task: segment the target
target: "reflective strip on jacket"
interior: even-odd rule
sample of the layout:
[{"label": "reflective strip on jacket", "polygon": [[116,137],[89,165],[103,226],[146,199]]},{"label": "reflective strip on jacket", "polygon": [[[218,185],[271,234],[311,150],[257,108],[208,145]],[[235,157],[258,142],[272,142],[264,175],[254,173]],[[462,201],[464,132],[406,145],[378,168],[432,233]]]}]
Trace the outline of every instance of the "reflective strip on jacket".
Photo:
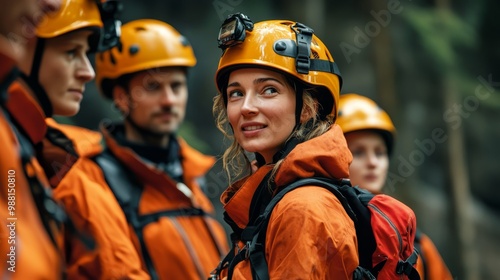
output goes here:
[{"label": "reflective strip on jacket", "polygon": [[[20,156],[19,140],[11,128],[12,123],[7,120],[7,112],[2,104],[0,108],[0,143],[2,151],[0,153],[0,218],[2,222],[0,229],[0,257],[1,279],[61,279],[62,273],[62,267],[61,256],[42,223],[38,210],[32,197],[30,188]],[[0,74],[1,88],[5,89],[8,85],[3,83],[5,77],[14,63],[0,53]],[[36,172],[42,170],[34,158],[29,164],[27,172],[34,177]],[[42,182],[46,182],[45,178],[39,178]],[[30,108],[24,108],[22,114]],[[2,95],[7,94],[2,91]]]},{"label": "reflective strip on jacket", "polygon": [[[265,250],[270,279],[352,279],[353,272],[358,265],[357,242],[354,224],[335,195],[322,187],[306,186],[297,189],[285,195],[272,212],[266,234]],[[335,124],[327,133],[298,145],[287,155],[276,174],[275,181],[278,186],[284,186],[293,182],[299,178],[318,176],[336,178],[348,178],[349,167],[352,157],[342,132]],[[248,225],[250,204],[255,191],[263,178],[273,166],[267,165],[260,168],[253,174],[229,187],[221,196],[221,200],[227,213],[241,229]],[[232,279],[252,279],[249,261],[245,260],[236,265]],[[239,248],[245,245],[240,243]]]}]

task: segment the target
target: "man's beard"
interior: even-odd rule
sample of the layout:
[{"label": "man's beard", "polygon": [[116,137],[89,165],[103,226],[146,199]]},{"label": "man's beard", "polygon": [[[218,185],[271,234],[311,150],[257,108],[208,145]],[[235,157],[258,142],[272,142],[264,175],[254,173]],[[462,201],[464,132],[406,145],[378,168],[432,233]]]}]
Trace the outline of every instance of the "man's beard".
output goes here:
[{"label": "man's beard", "polygon": [[138,124],[130,118],[130,115],[128,115],[125,120],[127,122],[132,126],[132,128],[139,132],[139,134],[143,136],[143,138],[152,138],[157,140],[161,140],[163,138],[172,134],[174,133],[172,132],[161,132],[155,131],[149,128],[143,127]]},{"label": "man's beard", "polygon": [[[175,133],[175,131],[171,130],[167,132],[159,132],[154,130],[150,128],[145,127],[138,124],[129,116],[133,115],[130,113],[126,116],[125,121],[126,121],[138,132],[144,137],[142,138],[151,138],[156,140],[160,140],[165,137]],[[161,111],[154,114],[152,116],[154,118],[155,114],[168,113],[175,117],[178,117],[179,115],[177,111],[170,107],[166,108],[163,108]],[[129,112],[132,112],[132,108],[129,108]]]}]

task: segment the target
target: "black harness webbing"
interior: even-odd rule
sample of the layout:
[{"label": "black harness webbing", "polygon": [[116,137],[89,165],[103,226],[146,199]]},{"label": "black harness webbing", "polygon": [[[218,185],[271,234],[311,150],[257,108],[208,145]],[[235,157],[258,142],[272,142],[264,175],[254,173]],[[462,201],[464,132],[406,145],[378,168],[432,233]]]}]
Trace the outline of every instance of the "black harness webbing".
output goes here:
[{"label": "black harness webbing", "polygon": [[206,220],[207,213],[203,209],[192,207],[161,211],[144,215],[140,215],[138,209],[143,189],[143,184],[139,182],[132,171],[130,170],[113,155],[108,148],[104,152],[94,158],[94,161],[99,165],[103,172],[107,183],[114,194],[119,204],[124,212],[128,222],[133,228],[137,236],[140,243],[142,256],[152,280],[153,279],[159,279],[157,271],[154,266],[153,261],[147,249],[143,233],[144,227],[151,223],[156,222],[162,217],[195,216],[199,216],[203,218],[207,228],[211,235],[215,245],[221,256],[223,254],[222,249],[217,241],[211,227]]}]

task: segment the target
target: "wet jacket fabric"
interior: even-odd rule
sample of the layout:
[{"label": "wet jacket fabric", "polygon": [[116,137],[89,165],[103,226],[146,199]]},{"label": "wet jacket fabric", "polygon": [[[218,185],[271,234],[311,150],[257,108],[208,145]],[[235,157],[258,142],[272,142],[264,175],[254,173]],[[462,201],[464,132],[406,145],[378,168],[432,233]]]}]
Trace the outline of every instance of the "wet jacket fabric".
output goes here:
[{"label": "wet jacket fabric", "polygon": [[[34,151],[27,134],[23,133],[21,127],[14,125],[16,118],[29,118],[37,114],[37,111],[24,106],[21,111],[8,111],[6,102],[12,103],[17,96],[7,94],[10,82],[5,80],[10,74],[10,69],[15,63],[0,53],[0,79],[1,83],[0,131],[0,143],[2,150],[0,154],[0,218],[2,222],[0,229],[0,279],[62,279],[62,258],[58,246],[62,238],[62,234],[54,223],[49,223],[48,229],[43,225],[42,218],[33,198],[30,184],[37,183],[42,188],[49,188],[48,183],[39,164],[34,156]],[[29,135],[38,139],[43,137],[44,132],[42,128]],[[55,238],[55,244],[51,239],[51,235]],[[22,142],[24,147],[20,148]],[[34,121],[34,126],[38,123]]]},{"label": "wet jacket fabric", "polygon": [[[145,226],[142,232],[144,242],[142,247],[138,236],[131,226],[130,230],[135,246],[138,252],[146,250],[160,279],[206,279],[220,260],[222,255],[227,253],[228,247],[225,233],[221,225],[211,216],[185,216],[181,217],[165,216]],[[192,148],[183,139],[178,139],[180,146],[180,156],[182,163],[184,186],[179,189],[176,183],[162,171],[147,163],[129,148],[119,145],[113,134],[124,127],[116,124],[112,126],[113,130],[105,128],[102,129],[107,147],[113,156],[124,165],[128,172],[132,174],[142,189],[141,196],[138,207],[138,214],[143,215],[155,213],[162,211],[193,207],[202,209],[206,213],[213,214],[213,205],[200,188],[197,179],[204,176],[214,163],[214,158],[204,155]],[[90,172],[93,176],[93,180],[101,185],[107,184],[102,173],[95,164]],[[145,260],[142,267],[147,270]]]},{"label": "wet jacket fabric", "polygon": [[421,280],[452,280],[453,276],[444,262],[440,254],[430,238],[422,232],[417,243],[419,243],[419,247],[422,251],[421,256],[417,261],[416,267],[419,274]]},{"label": "wet jacket fabric", "polygon": [[[127,223],[115,198],[108,188],[93,181],[87,174],[88,165],[94,162],[83,156],[91,156],[102,151],[101,141],[102,137],[99,133],[73,126],[57,124],[53,119],[45,119],[42,110],[28,92],[27,87],[16,83],[9,91],[16,96],[14,105],[9,103],[9,108],[23,112],[19,117],[19,122],[30,137],[31,141],[36,147],[38,161],[44,169],[40,170],[47,175],[53,190],[53,197],[62,203],[77,229],[82,233],[92,237],[97,247],[93,250],[87,248],[73,232],[65,231],[63,247],[65,263],[65,276],[69,279],[149,279],[148,275],[142,270],[139,256],[129,238]],[[30,108],[38,113],[23,119],[25,108]]]},{"label": "wet jacket fabric", "polygon": [[[352,279],[353,272],[358,265],[357,242],[354,224],[335,195],[323,188],[315,186],[304,186],[285,195],[272,212],[266,234],[265,252],[269,270],[270,279]],[[297,145],[285,158],[274,179],[277,186],[285,186],[301,178],[316,176],[335,178],[349,178],[349,167],[352,157],[340,127],[335,124],[327,133]],[[240,228],[245,228],[249,220],[249,208],[256,189],[264,177],[273,166],[266,165],[259,168],[254,174],[235,183],[222,194],[221,200],[227,213]],[[249,260],[245,260],[236,265],[233,274],[233,279],[252,279]],[[243,242],[238,242],[236,250],[244,246]]]}]

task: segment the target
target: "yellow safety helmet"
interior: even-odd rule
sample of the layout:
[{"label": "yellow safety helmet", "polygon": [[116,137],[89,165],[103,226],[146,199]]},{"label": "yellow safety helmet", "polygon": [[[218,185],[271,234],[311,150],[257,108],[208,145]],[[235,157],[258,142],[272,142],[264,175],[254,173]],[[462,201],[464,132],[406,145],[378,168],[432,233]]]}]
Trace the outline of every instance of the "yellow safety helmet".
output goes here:
[{"label": "yellow safety helmet", "polygon": [[37,27],[36,32],[37,37],[44,38],[53,38],[69,32],[84,28],[96,28],[96,37],[92,38],[91,45],[92,43],[91,49],[95,49],[99,41],[100,30],[103,26],[100,11],[96,0],[63,0],[61,4],[61,8],[56,12],[47,15]]},{"label": "yellow safety helmet", "polygon": [[312,87],[316,89],[315,96],[321,105],[320,112],[320,118],[324,119],[328,115],[336,116],[337,110],[337,103],[342,82],[340,72],[331,54],[323,42],[315,35],[313,30],[301,23],[288,20],[271,20],[254,23],[247,16],[238,13],[229,16],[224,22],[219,33],[219,46],[223,51],[215,77],[216,83],[219,93],[224,95],[223,93],[227,84],[229,73],[236,69],[244,67],[260,67],[282,72],[296,79],[307,87]]},{"label": "yellow safety helmet", "polygon": [[113,48],[105,52],[99,53],[96,57],[96,82],[101,92],[108,98],[112,98],[113,81],[123,75],[156,68],[173,66],[190,67],[196,65],[196,58],[192,48],[188,40],[170,25],[164,22],[152,19],[143,19],[130,22],[122,26],[120,42],[119,46]]},{"label": "yellow safety helmet", "polygon": [[382,109],[372,100],[370,98],[353,93],[349,93],[340,95],[339,102],[339,111],[337,120],[337,124],[342,128],[344,134],[351,132],[362,130],[375,130],[381,133],[386,142],[389,153],[391,153],[396,132],[395,126],[387,113]]}]

